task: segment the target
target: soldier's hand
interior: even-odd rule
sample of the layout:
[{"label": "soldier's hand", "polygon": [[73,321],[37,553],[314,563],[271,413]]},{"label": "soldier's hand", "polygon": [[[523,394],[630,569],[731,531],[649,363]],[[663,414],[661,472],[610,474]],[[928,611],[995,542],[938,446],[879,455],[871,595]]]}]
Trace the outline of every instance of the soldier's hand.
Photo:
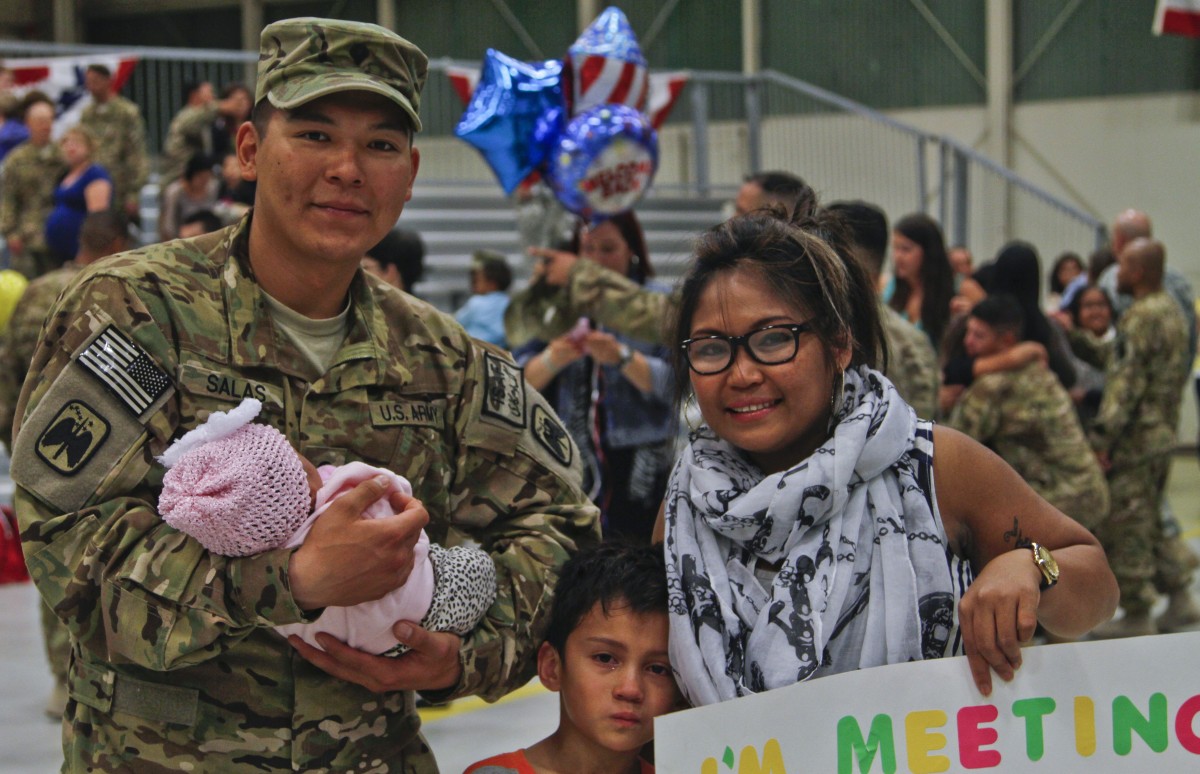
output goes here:
[{"label": "soldier's hand", "polygon": [[457,657],[462,638],[452,633],[428,631],[413,623],[401,621],[394,626],[394,633],[399,640],[412,648],[409,652],[396,658],[372,655],[348,646],[327,633],[318,634],[317,639],[323,650],[310,646],[297,636],[289,636],[289,641],[306,660],[335,677],[361,685],[373,692],[380,693],[401,690],[438,690],[456,685],[461,677],[461,666]]},{"label": "soldier's hand", "polygon": [[542,258],[541,274],[546,284],[553,286],[566,286],[571,269],[579,259],[578,255],[565,251],[534,247],[528,249],[530,255]]},{"label": "soldier's hand", "polygon": [[370,505],[384,497],[388,490],[386,477],[378,476],[359,485],[333,502],[315,522],[304,543],[292,556],[289,569],[293,597],[300,609],[309,610],[335,605],[347,606],[379,598],[406,582],[414,563],[413,550],[423,528],[428,521],[428,514],[419,500],[397,492],[391,494],[389,502],[396,515],[378,519],[364,519],[362,514]]}]

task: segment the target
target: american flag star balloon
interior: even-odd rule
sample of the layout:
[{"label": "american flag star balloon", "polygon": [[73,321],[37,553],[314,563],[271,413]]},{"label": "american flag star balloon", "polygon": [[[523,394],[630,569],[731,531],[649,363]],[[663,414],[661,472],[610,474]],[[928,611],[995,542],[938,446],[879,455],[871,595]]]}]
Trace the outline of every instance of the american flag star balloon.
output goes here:
[{"label": "american flag star balloon", "polygon": [[615,7],[609,7],[594,20],[568,50],[565,66],[568,77],[563,78],[570,115],[576,116],[600,104],[621,104],[644,112],[649,91],[648,67],[632,28],[623,12]]}]

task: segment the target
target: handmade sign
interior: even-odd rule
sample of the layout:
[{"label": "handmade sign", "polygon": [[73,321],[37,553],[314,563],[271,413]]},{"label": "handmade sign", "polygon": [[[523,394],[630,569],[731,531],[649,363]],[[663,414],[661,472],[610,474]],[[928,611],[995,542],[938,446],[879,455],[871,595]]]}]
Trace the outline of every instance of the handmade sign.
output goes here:
[{"label": "handmade sign", "polygon": [[1023,651],[1023,665],[1011,684],[996,680],[992,696],[985,698],[974,687],[965,658],[943,659],[869,669],[819,679],[741,699],[660,717],[655,723],[656,770],[662,774],[932,774],[936,772],[976,770],[1003,772],[1179,772],[1200,770],[1200,673],[1194,667],[1200,632],[1028,648]]}]

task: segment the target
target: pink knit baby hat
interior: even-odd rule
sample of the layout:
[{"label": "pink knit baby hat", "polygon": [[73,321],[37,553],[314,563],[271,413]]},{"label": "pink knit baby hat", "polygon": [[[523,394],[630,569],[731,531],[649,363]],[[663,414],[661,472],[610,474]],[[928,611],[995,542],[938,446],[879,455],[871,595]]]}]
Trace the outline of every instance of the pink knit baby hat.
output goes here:
[{"label": "pink knit baby hat", "polygon": [[173,443],[159,459],[167,468],[159,501],[159,513],[167,523],[199,541],[208,551],[225,556],[246,556],[282,547],[311,512],[310,487],[298,454],[279,431],[269,426],[249,423],[261,412],[261,402],[250,398],[229,412],[213,412],[207,421]]}]

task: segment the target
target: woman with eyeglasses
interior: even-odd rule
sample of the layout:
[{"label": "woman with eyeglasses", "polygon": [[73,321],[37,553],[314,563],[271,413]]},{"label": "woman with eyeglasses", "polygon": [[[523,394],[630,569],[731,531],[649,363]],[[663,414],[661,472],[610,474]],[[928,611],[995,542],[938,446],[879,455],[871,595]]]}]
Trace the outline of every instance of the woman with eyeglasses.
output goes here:
[{"label": "woman with eyeglasses", "polygon": [[835,673],[890,663],[965,654],[980,692],[990,695],[993,670],[1003,680],[1011,679],[1039,619],[1049,631],[1078,637],[1114,613],[1118,591],[1102,550],[1092,534],[1038,497],[999,457],[963,435],[918,419],[876,367],[884,354],[877,309],[867,275],[845,247],[833,215],[800,213],[792,224],[757,212],[730,220],[700,237],[692,268],[682,284],[674,337],[679,396],[695,400],[703,419],[672,473],[658,534],[664,535],[671,595],[671,661],[692,704],[707,704]]}]

